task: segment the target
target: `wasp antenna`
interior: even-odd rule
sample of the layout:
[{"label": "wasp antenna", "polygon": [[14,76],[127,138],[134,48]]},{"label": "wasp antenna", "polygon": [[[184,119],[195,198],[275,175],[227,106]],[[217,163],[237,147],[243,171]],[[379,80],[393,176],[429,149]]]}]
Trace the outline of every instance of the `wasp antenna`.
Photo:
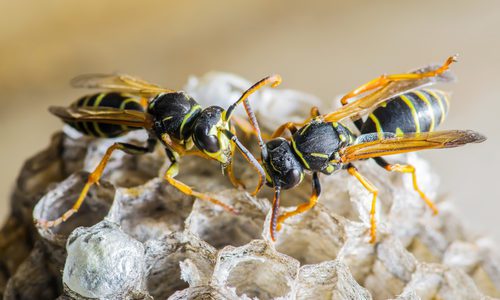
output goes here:
[{"label": "wasp antenna", "polygon": [[235,108],[242,102],[246,100],[249,96],[262,87],[267,84],[271,84],[271,87],[277,87],[282,81],[281,75],[275,74],[274,75],[268,76],[262,79],[256,83],[244,92],[241,96],[235,103],[228,107],[224,116],[224,121],[226,121],[230,120],[232,114]]}]

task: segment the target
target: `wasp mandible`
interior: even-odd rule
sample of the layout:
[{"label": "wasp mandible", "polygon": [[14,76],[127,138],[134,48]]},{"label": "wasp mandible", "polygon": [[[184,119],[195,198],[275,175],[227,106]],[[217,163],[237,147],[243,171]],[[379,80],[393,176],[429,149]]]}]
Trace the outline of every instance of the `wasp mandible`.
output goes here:
[{"label": "wasp mandible", "polygon": [[[358,171],[353,162],[360,160],[371,158],[387,170],[412,174],[414,188],[435,214],[438,210],[418,186],[415,168],[407,164],[390,164],[381,156],[431,149],[458,147],[470,143],[483,142],[486,138],[477,132],[466,130],[433,131],[443,121],[448,109],[447,95],[441,91],[422,89],[423,86],[452,80],[447,70],[450,64],[457,60],[453,55],[442,66],[428,66],[406,74],[384,75],[367,83],[347,94],[341,100],[343,107],[329,114],[321,115],[316,107],[311,110],[311,117],[303,123],[285,123],[274,132],[271,139],[265,143],[261,137],[258,123],[248,101],[243,102],[255,131],[258,135],[263,165],[266,172],[266,183],[275,189],[272,210],[272,217],[270,227],[271,238],[275,240],[276,232],[284,221],[288,218],[311,209],[317,202],[321,192],[319,173],[328,175],[340,170],[346,170],[360,182],[372,195],[370,215],[370,242],[376,242],[376,227],[375,212],[378,189]],[[300,205],[293,211],[279,215],[280,196],[281,190],[293,188],[302,181],[305,171],[312,172],[312,193],[308,202]],[[351,117],[361,134],[356,136],[348,127],[339,122]],[[280,137],[287,129],[291,134],[290,140]],[[372,91],[349,104],[347,100]],[[360,117],[369,113],[368,118],[364,123]]]},{"label": "wasp mandible", "polygon": [[39,221],[40,225],[46,227],[56,226],[78,211],[92,185],[98,182],[114,150],[120,150],[130,154],[142,154],[152,152],[159,140],[162,144],[171,163],[164,176],[169,183],[185,194],[220,205],[227,210],[235,212],[233,208],[210,196],[194,190],[182,182],[174,178],[179,172],[179,160],[182,156],[193,155],[218,161],[227,171],[232,183],[237,186],[241,183],[233,174],[233,157],[236,147],[259,174],[259,182],[254,192],[255,194],[265,182],[265,172],[258,162],[239,140],[235,133],[235,126],[230,123],[234,109],[251,94],[268,83],[273,87],[280,85],[281,77],[276,75],[266,77],[255,84],[243,93],[239,99],[226,110],[218,106],[210,106],[204,109],[194,99],[184,92],[165,89],[137,78],[127,75],[87,74],[72,79],[72,85],[76,87],[104,89],[110,91],[83,97],[68,107],[50,107],[49,111],[85,135],[107,138],[119,136],[131,130],[146,129],[149,137],[145,146],[117,142],[108,148],[101,161],[90,175],[73,207],[57,219]]}]

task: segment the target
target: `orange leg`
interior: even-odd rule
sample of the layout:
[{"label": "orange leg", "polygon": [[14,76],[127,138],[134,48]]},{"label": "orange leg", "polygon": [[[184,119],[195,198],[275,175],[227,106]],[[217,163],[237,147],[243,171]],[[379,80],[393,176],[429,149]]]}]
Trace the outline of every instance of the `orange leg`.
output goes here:
[{"label": "orange leg", "polygon": [[381,166],[388,171],[392,171],[404,173],[411,173],[412,177],[413,185],[414,190],[416,191],[428,206],[433,212],[433,214],[437,214],[438,210],[434,203],[431,201],[419,187],[417,181],[416,171],[415,167],[411,165],[391,164],[387,163],[384,158],[376,158],[375,161]]},{"label": "orange leg", "polygon": [[276,138],[282,136],[285,131],[288,130],[292,135],[296,132],[298,127],[301,127],[305,124],[300,123],[288,122],[279,127],[271,136],[271,138]]},{"label": "orange leg", "polygon": [[287,122],[287,123],[281,125],[271,136],[271,138],[274,138],[282,136],[285,131],[287,130],[293,135],[298,129],[299,128],[307,124],[312,118],[316,118],[320,115],[318,107],[315,106],[311,108],[311,113],[310,111],[311,118],[302,123]]},{"label": "orange leg", "polygon": [[193,196],[202,200],[208,201],[214,204],[222,207],[226,210],[235,214],[238,214],[235,208],[222,202],[221,201],[207,195],[193,190],[187,185],[180,181],[173,178],[178,174],[179,168],[179,164],[176,157],[178,155],[173,153],[168,149],[166,149],[168,155],[170,160],[171,160],[171,164],[164,175],[164,179],[166,180],[173,186],[186,195]]},{"label": "orange leg", "polygon": [[312,194],[308,202],[300,205],[293,211],[284,213],[284,214],[279,217],[277,221],[277,228],[278,232],[281,228],[281,225],[286,219],[296,215],[307,211],[314,207],[316,204],[321,192],[321,188],[319,180],[318,172],[314,172],[313,175],[312,188],[313,186]]},{"label": "orange leg", "polygon": [[65,221],[70,217],[77,212],[83,203],[90,188],[93,184],[98,184],[104,170],[114,150],[120,150],[130,154],[142,154],[153,151],[155,143],[155,140],[149,140],[148,147],[141,147],[130,144],[124,143],[115,143],[107,149],[105,154],[98,165],[93,172],[89,174],[87,181],[80,194],[79,197],[73,205],[72,208],[67,211],[60,217],[54,220],[46,221],[48,220],[39,220],[38,224],[46,228],[53,227],[58,225]]},{"label": "orange leg", "polygon": [[143,108],[146,109],[147,109],[148,105],[148,99],[144,97],[141,97],[140,99],[140,103]]},{"label": "orange leg", "polygon": [[259,181],[254,191],[251,195],[254,196],[258,193],[264,184],[266,176],[266,174],[264,170],[255,157],[251,154],[249,150],[245,148],[243,144],[239,140],[235,134],[228,130],[223,130],[223,132],[231,141],[234,145],[240,152],[243,156],[252,166],[259,174]]},{"label": "orange leg", "polygon": [[423,73],[409,73],[405,74],[383,75],[366,83],[352,91],[342,97],[341,101],[342,105],[346,105],[349,99],[355,97],[368,91],[380,88],[390,83],[395,81],[412,80],[417,80],[428,77],[432,77],[437,76],[448,70],[449,66],[454,62],[456,62],[457,58],[456,56],[450,56],[444,64],[435,70]]},{"label": "orange leg", "polygon": [[372,200],[370,214],[370,243],[374,243],[376,240],[376,222],[375,218],[376,208],[376,201],[378,193],[378,189],[370,182],[363,176],[357,170],[353,165],[349,164],[347,169],[350,174],[358,179],[359,182],[373,195]]}]

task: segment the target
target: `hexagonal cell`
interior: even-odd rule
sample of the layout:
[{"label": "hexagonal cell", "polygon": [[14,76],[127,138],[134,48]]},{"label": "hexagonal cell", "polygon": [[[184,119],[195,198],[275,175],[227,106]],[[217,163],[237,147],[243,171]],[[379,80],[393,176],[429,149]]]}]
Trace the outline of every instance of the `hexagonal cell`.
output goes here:
[{"label": "hexagonal cell", "polygon": [[260,237],[265,215],[264,211],[269,210],[269,205],[266,200],[249,197],[247,193],[239,191],[235,193],[235,190],[227,190],[221,193],[217,193],[215,196],[221,199],[228,199],[227,204],[231,205],[238,210],[238,214],[234,214],[224,210],[213,204],[205,201],[197,200],[190,215],[186,222],[187,229],[217,248],[221,248],[227,245],[240,246]]},{"label": "hexagonal cell", "polygon": [[124,231],[140,241],[144,242],[150,239],[159,239],[175,231],[182,231],[184,228],[184,223],[191,210],[194,201],[192,197],[186,196],[170,185],[163,178],[155,178],[143,185],[131,188],[118,188],[113,205],[108,215],[108,219],[113,221],[119,223]]},{"label": "hexagonal cell", "polygon": [[248,244],[238,247],[227,246],[219,252],[213,278],[213,284],[223,286],[234,287],[239,296],[245,295],[251,298],[255,297],[259,299],[272,299],[280,297],[286,298],[292,297],[294,282],[298,273],[299,262],[288,256],[279,253],[270,246],[267,242],[260,240],[254,240]]},{"label": "hexagonal cell", "polygon": [[[159,240],[150,240],[145,243],[146,249],[146,263],[147,267],[146,282],[148,292],[156,299],[165,299],[171,295],[176,291],[184,289],[188,287],[188,282],[194,281],[201,285],[203,283],[208,284],[209,279],[212,274],[215,263],[216,250],[207,243],[199,239],[194,235],[187,232],[183,233],[178,232],[170,234],[164,238]],[[195,265],[197,270],[196,275],[198,278],[194,279],[190,278],[182,278],[180,263],[188,259]]]},{"label": "hexagonal cell", "polygon": [[300,268],[299,275],[296,287],[297,299],[341,299],[366,300],[371,299],[370,293],[355,281],[346,265],[339,261],[329,261],[319,264],[311,265],[307,265]]},{"label": "hexagonal cell", "polygon": [[331,214],[326,211],[319,204],[307,212],[288,219],[283,225],[281,231],[278,232],[275,246],[278,251],[291,256],[298,260],[303,264],[312,264],[330,260],[334,260],[345,242],[346,237],[344,219],[335,215]]}]

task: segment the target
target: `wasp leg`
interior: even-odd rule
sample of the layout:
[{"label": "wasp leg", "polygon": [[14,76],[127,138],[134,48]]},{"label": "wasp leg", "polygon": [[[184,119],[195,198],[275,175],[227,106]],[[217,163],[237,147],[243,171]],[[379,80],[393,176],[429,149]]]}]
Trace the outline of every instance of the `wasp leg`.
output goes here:
[{"label": "wasp leg", "polygon": [[389,164],[385,159],[378,157],[373,159],[377,162],[378,166],[379,165],[388,171],[392,171],[404,173],[411,173],[412,177],[413,185],[414,190],[419,193],[420,196],[433,212],[433,214],[437,214],[438,210],[434,203],[431,201],[419,187],[417,181],[416,170],[414,166],[410,165],[393,164]]},{"label": "wasp leg", "polygon": [[[241,187],[241,188],[245,189],[246,187],[243,182],[236,177],[234,173],[234,160],[236,144],[232,142],[231,147],[231,159],[227,168],[227,170],[228,176],[233,186],[237,188]],[[231,132],[234,136],[236,134],[236,130],[234,126],[231,126]]]},{"label": "wasp leg", "polygon": [[235,145],[244,157],[252,166],[259,174],[259,181],[257,187],[251,195],[254,196],[258,193],[264,184],[265,182],[266,174],[264,170],[257,160],[255,158],[250,152],[251,151],[247,150],[239,140],[236,135],[235,135],[231,132],[227,130],[222,131]]},{"label": "wasp leg", "polygon": [[136,155],[148,153],[153,151],[156,144],[156,139],[149,139],[147,147],[136,146],[136,145],[125,143],[115,143],[107,149],[105,154],[98,165],[93,172],[89,174],[87,181],[80,194],[79,197],[73,205],[72,208],[67,211],[60,217],[54,220],[48,221],[37,221],[41,226],[47,228],[56,226],[65,221],[74,214],[78,211],[84,201],[87,194],[91,186],[95,184],[99,184],[99,181],[106,166],[114,150],[119,150],[123,151],[127,153]]},{"label": "wasp leg", "polygon": [[378,193],[378,189],[370,182],[363,176],[358,172],[357,168],[350,164],[346,167],[349,174],[353,176],[373,195],[372,200],[370,212],[370,243],[374,243],[376,240],[376,222],[375,218],[376,208],[376,201]]},{"label": "wasp leg", "polygon": [[149,103],[147,98],[143,97],[140,98],[140,103],[142,107],[146,110],[148,106],[148,102]]},{"label": "wasp leg", "polygon": [[413,80],[417,80],[428,77],[432,77],[437,76],[441,74],[447,70],[452,63],[456,61],[457,57],[455,56],[450,56],[444,64],[435,70],[423,73],[409,73],[403,74],[383,75],[366,83],[343,96],[341,100],[342,105],[346,105],[349,99],[374,89],[380,88],[392,82],[396,81]]},{"label": "wasp leg", "polygon": [[[309,122],[310,119],[309,119],[302,123],[288,122],[284,124],[281,125],[271,136],[271,138],[274,138],[282,136],[285,131],[288,130],[293,135],[298,129],[299,128],[305,125]],[[315,118],[319,116],[320,115],[318,107],[314,106],[312,106],[310,114],[311,118]]]},{"label": "wasp leg", "polygon": [[315,118],[316,117],[320,116],[319,108],[317,106],[313,106],[311,109],[310,113],[311,117]]},{"label": "wasp leg", "polygon": [[289,130],[289,132],[293,135],[298,129],[298,127],[302,127],[304,125],[301,123],[287,122],[279,127],[271,136],[271,138],[274,138],[282,136],[285,131],[285,130]]},{"label": "wasp leg", "polygon": [[277,224],[277,228],[278,232],[281,228],[281,225],[286,219],[309,210],[315,206],[317,202],[321,192],[321,188],[319,178],[318,172],[314,172],[312,176],[312,194],[310,197],[308,202],[300,205],[293,211],[285,213],[278,218]]},{"label": "wasp leg", "polygon": [[165,147],[168,158],[169,157],[171,164],[164,175],[164,179],[166,180],[173,186],[183,193],[189,196],[193,196],[202,200],[208,201],[214,204],[222,207],[226,210],[235,214],[238,212],[234,208],[214,198],[202,193],[194,191],[189,186],[178,180],[174,178],[178,173],[179,171],[178,154]]},{"label": "wasp leg", "polygon": [[272,213],[270,223],[270,234],[272,241],[276,241],[276,235],[277,221],[279,213],[280,203],[280,199],[281,187],[279,186],[275,186],[275,190],[272,207]]}]

